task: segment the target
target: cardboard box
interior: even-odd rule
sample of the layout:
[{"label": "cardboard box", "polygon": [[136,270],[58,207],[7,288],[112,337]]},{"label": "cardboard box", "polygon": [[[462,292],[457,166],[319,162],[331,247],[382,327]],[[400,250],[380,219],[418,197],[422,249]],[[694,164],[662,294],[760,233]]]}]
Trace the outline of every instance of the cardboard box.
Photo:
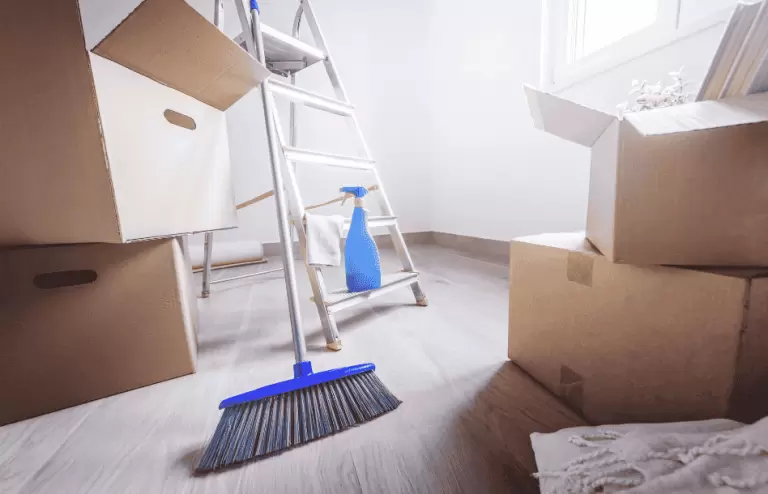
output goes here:
[{"label": "cardboard box", "polygon": [[768,280],[768,270],[733,268],[707,270],[615,264],[597,252],[584,238],[583,233],[542,235],[517,239],[510,244],[509,358],[593,423],[656,422],[695,420],[722,417],[751,421],[768,415]]},{"label": "cardboard box", "polygon": [[[117,19],[119,26],[95,46],[96,54],[87,51],[77,0],[49,0],[41,2],[10,2],[0,18],[0,56],[5,76],[0,79],[0,150],[0,245],[17,245],[104,242],[115,243],[237,226],[224,110],[267,76],[269,72],[182,0],[146,0],[125,19]],[[103,2],[104,11],[109,7],[115,2]]]},{"label": "cardboard box", "polygon": [[0,392],[3,398],[0,408],[0,425],[28,418],[195,372],[197,311],[190,267],[176,238],[123,245],[95,244],[25,248],[0,251]]},{"label": "cardboard box", "polygon": [[765,165],[768,154],[768,93],[714,101],[706,101],[630,114],[620,118],[526,87],[529,105],[536,127],[592,149],[586,235],[603,254],[613,261],[651,265],[768,266],[768,169]]}]

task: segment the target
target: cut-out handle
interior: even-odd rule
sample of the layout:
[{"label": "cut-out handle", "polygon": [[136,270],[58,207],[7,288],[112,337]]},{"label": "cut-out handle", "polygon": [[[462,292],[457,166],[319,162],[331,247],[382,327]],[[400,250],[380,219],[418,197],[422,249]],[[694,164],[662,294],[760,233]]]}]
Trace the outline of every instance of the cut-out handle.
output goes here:
[{"label": "cut-out handle", "polygon": [[92,270],[74,270],[70,271],[65,271],[37,274],[32,281],[35,287],[46,290],[89,284],[95,282],[98,277],[97,273]]},{"label": "cut-out handle", "polygon": [[172,124],[189,130],[196,130],[196,123],[193,118],[183,114],[167,108],[164,112],[164,115],[167,121]]}]

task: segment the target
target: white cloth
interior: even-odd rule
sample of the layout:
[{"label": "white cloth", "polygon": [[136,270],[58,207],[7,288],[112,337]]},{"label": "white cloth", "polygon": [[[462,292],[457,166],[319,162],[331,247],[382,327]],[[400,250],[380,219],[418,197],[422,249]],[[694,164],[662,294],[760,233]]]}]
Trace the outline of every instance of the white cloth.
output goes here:
[{"label": "white cloth", "polygon": [[745,425],[729,420],[713,420],[697,422],[661,424],[643,424],[565,429],[552,434],[532,434],[531,439],[537,463],[541,490],[543,494],[615,492],[638,494],[664,493],[669,494],[698,493],[710,494],[723,493],[768,493],[768,417],[753,425]]},{"label": "white cloth", "polygon": [[306,224],[307,240],[306,254],[308,266],[341,266],[341,240],[345,218],[343,216],[335,215],[330,216],[306,214],[305,219]]}]

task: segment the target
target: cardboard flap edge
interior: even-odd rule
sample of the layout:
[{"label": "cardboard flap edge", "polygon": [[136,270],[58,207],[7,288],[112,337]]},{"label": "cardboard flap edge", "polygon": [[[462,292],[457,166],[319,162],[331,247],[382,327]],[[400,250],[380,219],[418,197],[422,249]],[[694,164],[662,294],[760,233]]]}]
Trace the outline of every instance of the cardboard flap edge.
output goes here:
[{"label": "cardboard flap edge", "polygon": [[617,121],[617,117],[576,103],[537,89],[529,85],[523,85],[531,115],[534,121],[534,127],[570,141],[590,148],[613,121]]},{"label": "cardboard flap edge", "polygon": [[[227,109],[270,76],[271,72],[262,64],[251,56],[185,1],[144,0],[133,11],[96,44],[92,52],[111,60],[153,80],[177,90],[222,111]],[[177,41],[169,42],[174,37]]]},{"label": "cardboard flap edge", "polygon": [[624,118],[630,124],[642,135],[647,136],[665,135],[702,130],[707,130],[759,123],[768,122],[768,92],[751,95],[735,97],[718,100],[709,100],[689,103],[642,112],[626,114]]}]

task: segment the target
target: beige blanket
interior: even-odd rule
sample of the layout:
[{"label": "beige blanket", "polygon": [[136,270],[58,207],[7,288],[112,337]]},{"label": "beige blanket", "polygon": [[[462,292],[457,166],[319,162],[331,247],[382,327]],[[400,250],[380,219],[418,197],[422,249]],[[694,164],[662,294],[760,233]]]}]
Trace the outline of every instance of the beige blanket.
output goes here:
[{"label": "beige blanket", "polygon": [[539,479],[542,493],[596,493],[623,492],[635,494],[660,493],[674,494],[681,493],[768,493],[768,417],[752,426],[726,420],[663,424],[644,424],[566,429],[552,434],[532,434],[531,438],[539,471],[536,475]]}]

